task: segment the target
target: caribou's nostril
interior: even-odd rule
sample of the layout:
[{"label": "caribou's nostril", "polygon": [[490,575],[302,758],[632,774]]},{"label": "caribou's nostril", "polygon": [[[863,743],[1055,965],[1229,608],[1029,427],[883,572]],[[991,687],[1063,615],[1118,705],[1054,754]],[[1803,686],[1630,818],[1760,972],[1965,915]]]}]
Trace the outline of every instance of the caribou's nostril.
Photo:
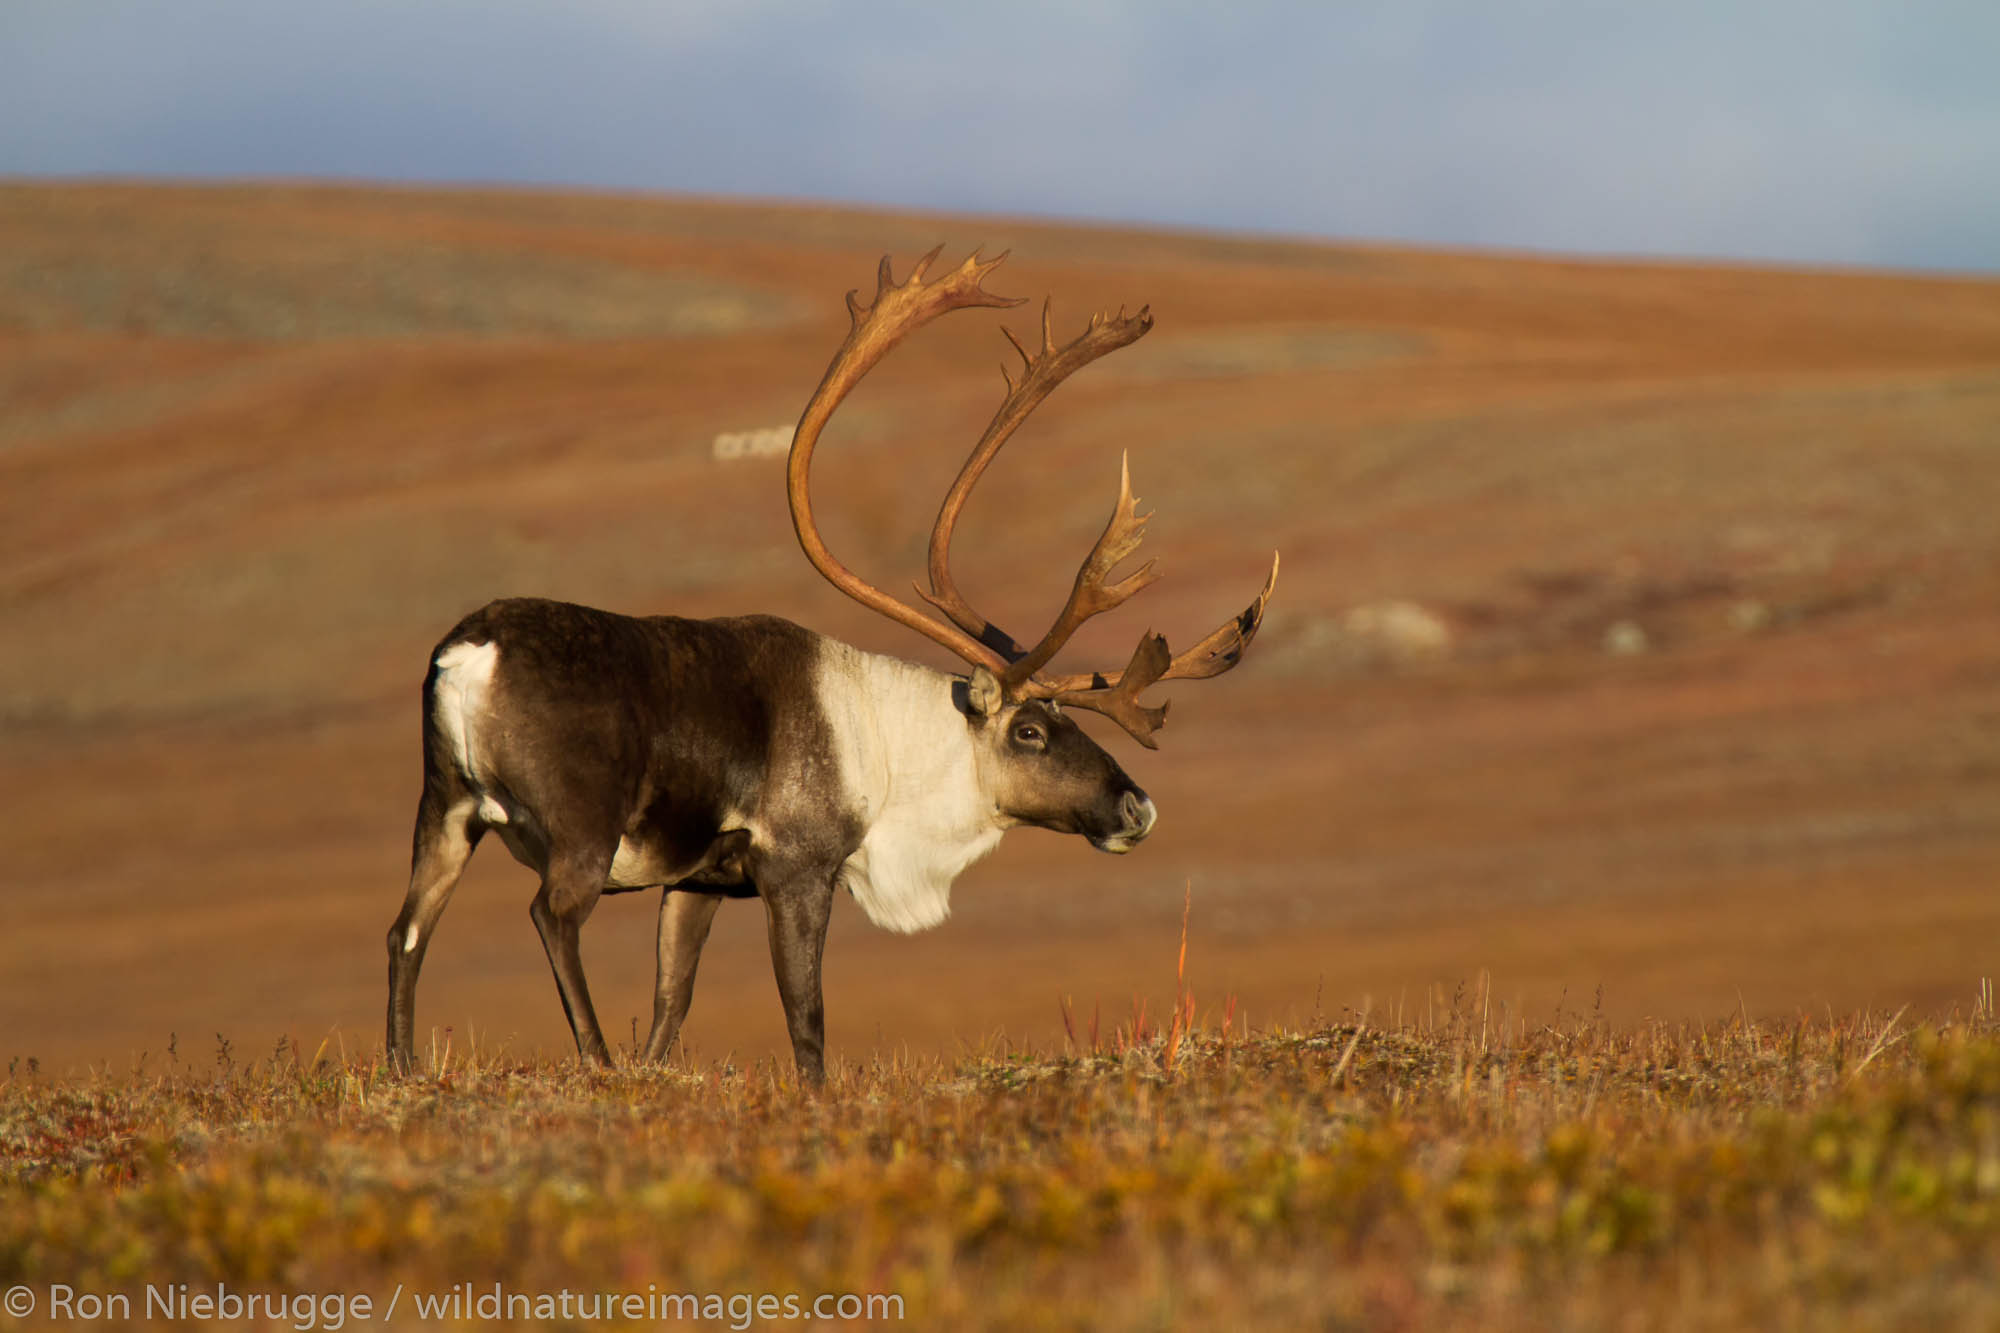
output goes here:
[{"label": "caribou's nostril", "polygon": [[1136,791],[1127,791],[1121,798],[1119,810],[1129,837],[1143,837],[1149,832],[1156,819],[1156,810],[1149,798]]},{"label": "caribou's nostril", "polygon": [[1115,829],[1089,835],[1092,845],[1103,851],[1120,854],[1130,851],[1147,837],[1156,822],[1157,812],[1153,802],[1138,788],[1126,788],[1115,802],[1117,825]]}]

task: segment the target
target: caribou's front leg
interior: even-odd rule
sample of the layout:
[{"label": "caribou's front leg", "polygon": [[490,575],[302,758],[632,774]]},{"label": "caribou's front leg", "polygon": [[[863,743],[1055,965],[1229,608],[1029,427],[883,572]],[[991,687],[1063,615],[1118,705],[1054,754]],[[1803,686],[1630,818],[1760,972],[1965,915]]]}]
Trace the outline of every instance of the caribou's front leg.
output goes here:
[{"label": "caribou's front leg", "polygon": [[669,888],[663,892],[659,915],[657,993],[653,1020],[642,1058],[653,1063],[664,1061],[688,1012],[699,958],[721,899],[719,894]]},{"label": "caribou's front leg", "polygon": [[824,1015],[821,966],[834,889],[834,872],[816,869],[760,883],[766,902],[773,963],[801,1082],[816,1088],[824,1083]]}]

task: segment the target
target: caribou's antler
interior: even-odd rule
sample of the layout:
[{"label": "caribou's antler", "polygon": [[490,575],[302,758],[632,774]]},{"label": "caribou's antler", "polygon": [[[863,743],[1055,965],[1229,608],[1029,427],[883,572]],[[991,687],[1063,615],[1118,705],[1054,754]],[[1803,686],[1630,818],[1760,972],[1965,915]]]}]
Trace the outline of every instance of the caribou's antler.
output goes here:
[{"label": "caribou's antler", "polygon": [[1005,326],[1002,330],[1024,363],[1019,383],[1001,366],[1009,391],[945,496],[932,532],[929,548],[930,591],[918,590],[921,596],[947,614],[959,627],[1012,660],[1020,658],[1024,651],[1006,634],[973,609],[959,593],[948,567],[950,539],[971,491],[999,451],[1022,421],[1067,377],[1104,354],[1130,344],[1150,330],[1153,320],[1147,307],[1128,319],[1121,308],[1116,316],[1093,315],[1083,333],[1058,349],[1051,334],[1051,303],[1045,300],[1042,316],[1042,345],[1038,354],[1030,354]]},{"label": "caribou's antler", "polygon": [[1114,609],[1157,579],[1152,559],[1115,584],[1109,580],[1112,571],[1138,548],[1150,515],[1139,515],[1131,493],[1128,460],[1121,458],[1121,481],[1118,499],[1106,528],[1080,566],[1070,595],[1058,617],[1040,641],[1009,666],[1002,684],[1017,692],[1029,682],[1087,619]]},{"label": "caribou's antler", "polygon": [[1278,561],[1254,602],[1187,652],[1173,657],[1159,634],[1146,633],[1125,669],[1109,679],[1100,673],[1052,676],[1039,674],[1085,621],[1120,605],[1157,579],[1152,560],[1114,582],[1112,572],[1138,548],[1148,516],[1137,514],[1127,466],[1121,462],[1120,494],[1107,527],[1081,565],[1069,598],[1046,634],[1027,650],[972,607],[956,587],[948,566],[950,539],[972,489],[1019,424],[1071,373],[1146,334],[1153,322],[1146,307],[1132,317],[1093,315],[1082,335],[1059,347],[1053,342],[1048,304],[1044,303],[1041,348],[1032,354],[1010,333],[1006,334],[1025,363],[1018,382],[1002,368],[1010,390],[943,500],[928,549],[931,587],[918,593],[952,622],[934,620],[860,579],[828,552],[813,523],[806,483],[813,449],[827,420],[849,390],[903,336],[949,310],[973,306],[1011,307],[1022,302],[988,294],[978,284],[1006,255],[981,263],[976,253],[952,273],[927,285],[922,280],[938,250],[922,258],[904,284],[894,284],[887,256],[880,264],[876,297],[866,309],[849,293],[852,328],[800,419],[788,467],[788,489],[798,538],[816,569],[848,595],[948,648],[972,665],[994,671],[1007,699],[1042,698],[1099,712],[1116,721],[1148,748],[1155,748],[1154,733],[1164,722],[1167,706],[1147,707],[1137,701],[1144,689],[1161,680],[1209,678],[1233,668],[1254,638],[1275,585]]},{"label": "caribou's antler", "polygon": [[[1157,748],[1151,734],[1164,722],[1166,707],[1147,709],[1136,707],[1136,694],[1157,681],[1207,679],[1233,669],[1255,637],[1276,583],[1279,561],[1277,553],[1263,589],[1245,610],[1220,626],[1189,651],[1168,658],[1164,639],[1149,633],[1127,669],[1108,680],[1101,672],[1043,677],[1031,683],[1031,691],[1059,702],[1097,711],[1118,721],[1147,748]],[[1153,669],[1154,658],[1146,655],[1151,644],[1158,644],[1159,669]]]},{"label": "caribou's antler", "polygon": [[839,403],[876,362],[909,333],[950,310],[974,306],[1009,307],[1021,304],[1023,299],[998,297],[981,289],[982,278],[1006,258],[1005,254],[981,263],[977,251],[952,273],[927,285],[921,281],[941,250],[941,245],[919,259],[905,283],[894,284],[888,255],[878,265],[878,287],[873,301],[863,309],[852,290],[846,296],[852,326],[804,411],[795,433],[787,468],[788,496],[796,533],[809,560],[834,586],[874,610],[930,638],[973,664],[1004,673],[1009,660],[952,626],[939,623],[861,579],[832,555],[818,534],[807,489],[811,458],[820,434]]}]

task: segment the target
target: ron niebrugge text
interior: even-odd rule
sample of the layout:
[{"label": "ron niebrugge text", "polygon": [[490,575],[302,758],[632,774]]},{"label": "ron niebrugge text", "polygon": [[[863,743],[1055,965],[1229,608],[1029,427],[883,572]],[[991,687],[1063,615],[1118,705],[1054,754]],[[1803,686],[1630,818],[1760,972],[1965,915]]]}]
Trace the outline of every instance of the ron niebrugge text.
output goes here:
[{"label": "ron niebrugge text", "polygon": [[301,1330],[340,1330],[351,1322],[388,1321],[399,1311],[423,1320],[724,1321],[733,1329],[747,1329],[753,1321],[795,1321],[902,1320],[904,1299],[894,1294],[823,1293],[810,1297],[794,1293],[735,1294],[671,1292],[649,1285],[645,1291],[523,1291],[469,1282],[441,1291],[410,1292],[400,1285],[384,1301],[365,1293],[318,1293],[233,1290],[223,1283],[209,1289],[188,1284],[149,1285],[137,1291],[82,1291],[63,1283],[49,1284],[45,1304],[31,1287],[15,1286],[4,1297],[4,1312],[20,1319],[39,1313],[46,1322],[148,1319],[265,1322]]}]

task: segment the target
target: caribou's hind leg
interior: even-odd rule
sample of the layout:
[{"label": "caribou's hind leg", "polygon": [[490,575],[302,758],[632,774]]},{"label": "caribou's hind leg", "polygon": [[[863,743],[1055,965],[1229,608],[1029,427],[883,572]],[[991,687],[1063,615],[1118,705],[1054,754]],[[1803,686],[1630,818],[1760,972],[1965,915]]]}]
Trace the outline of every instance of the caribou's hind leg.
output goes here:
[{"label": "caribou's hind leg", "polygon": [[722,898],[720,894],[668,888],[663,893],[659,916],[657,993],[653,1021],[644,1050],[644,1058],[651,1063],[665,1061],[689,1009],[698,961]]},{"label": "caribou's hind leg", "polygon": [[476,816],[477,799],[453,783],[427,780],[414,831],[411,875],[404,905],[387,937],[389,986],[386,1043],[391,1065],[399,1072],[407,1072],[414,1066],[414,996],[420,970],[436,924],[485,828]]},{"label": "caribou's hind leg", "polygon": [[609,1065],[612,1059],[598,1024],[584,975],[579,944],[580,928],[596,904],[604,886],[611,860],[609,852],[585,856],[573,855],[553,857],[529,913],[542,939],[581,1058],[586,1064]]}]

